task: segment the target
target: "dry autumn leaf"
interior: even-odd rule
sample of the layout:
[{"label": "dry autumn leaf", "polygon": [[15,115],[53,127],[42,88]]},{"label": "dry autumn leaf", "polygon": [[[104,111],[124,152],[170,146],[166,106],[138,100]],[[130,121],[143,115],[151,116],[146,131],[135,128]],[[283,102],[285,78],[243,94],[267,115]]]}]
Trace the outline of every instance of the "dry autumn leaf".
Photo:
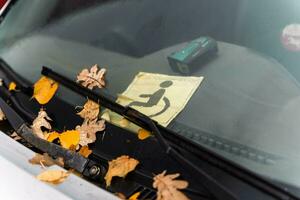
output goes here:
[{"label": "dry autumn leaf", "polygon": [[15,82],[11,82],[9,85],[9,86],[8,90],[11,91],[12,91],[16,90],[16,86],[17,86]]},{"label": "dry autumn leaf", "polygon": [[34,88],[33,97],[34,98],[42,105],[48,103],[54,95],[56,91],[58,88],[58,83],[57,83],[51,79],[48,78],[44,76],[43,76],[34,84]]},{"label": "dry autumn leaf", "polygon": [[52,132],[48,133],[48,135],[46,139],[47,141],[52,142],[56,139],[59,138],[60,134],[59,133],[54,131],[55,132]]},{"label": "dry autumn leaf", "polygon": [[56,165],[55,164],[62,167],[64,166],[64,163],[63,158],[60,157],[56,159],[54,159],[51,157],[46,153],[43,154],[43,155],[36,153],[34,157],[29,160],[30,163],[33,164],[49,167],[48,166]]},{"label": "dry autumn leaf", "polygon": [[78,113],[77,114],[83,118],[85,119],[92,120],[93,120],[97,118],[99,114],[100,108],[99,104],[96,103],[90,100],[88,100],[83,107],[83,109]]},{"label": "dry autumn leaf", "polygon": [[12,138],[17,141],[23,139],[15,132],[14,132],[9,136]]},{"label": "dry autumn leaf", "polygon": [[139,161],[129,157],[130,156],[123,155],[109,162],[109,167],[106,176],[105,175],[106,185],[107,187],[110,186],[112,178],[116,176],[124,178],[128,173],[134,170],[139,163]]},{"label": "dry autumn leaf", "polygon": [[37,178],[38,180],[54,184],[58,184],[63,182],[69,175],[69,173],[61,170],[47,170],[38,175]]},{"label": "dry autumn leaf", "polygon": [[5,115],[1,109],[0,107],[0,121],[2,121],[6,119]]},{"label": "dry autumn leaf", "polygon": [[166,175],[166,171],[163,171],[162,173],[155,176],[154,178],[153,187],[157,189],[157,200],[189,200],[189,198],[184,195],[179,189],[184,189],[188,187],[188,183],[187,181],[179,180],[173,180],[180,176],[180,174],[172,174]]},{"label": "dry autumn leaf", "polygon": [[138,192],[134,193],[134,194],[130,196],[128,200],[138,200],[139,195],[140,197],[141,192]]},{"label": "dry autumn leaf", "polygon": [[81,83],[81,85],[90,89],[92,89],[95,87],[101,88],[105,87],[105,82],[104,77],[106,70],[107,69],[101,68],[103,69],[98,69],[98,65],[97,64],[93,66],[92,66],[90,70],[90,71],[87,69],[83,69],[79,74],[77,77],[77,82]]},{"label": "dry autumn leaf", "polygon": [[141,128],[141,129],[138,130],[138,137],[140,140],[144,140],[150,136],[151,136],[151,133],[150,132],[146,130]]},{"label": "dry autumn leaf", "polygon": [[82,146],[85,146],[96,141],[96,133],[105,129],[105,121],[103,120],[98,120],[98,122],[97,119],[91,121],[85,120],[81,126],[77,126],[76,129],[80,134],[80,140],[79,144]]},{"label": "dry autumn leaf", "polygon": [[121,193],[115,193],[115,195],[119,198],[123,200],[126,200],[127,199],[125,195]]},{"label": "dry autumn leaf", "polygon": [[59,135],[59,139],[62,147],[63,147],[67,149],[71,149],[69,148],[75,147],[79,144],[80,136],[79,131],[75,130],[69,130],[64,132]]},{"label": "dry autumn leaf", "polygon": [[92,150],[90,150],[88,146],[84,146],[80,148],[82,149],[79,150],[79,155],[80,153],[83,157],[87,158],[92,152]]},{"label": "dry autumn leaf", "polygon": [[51,119],[43,109],[41,109],[38,114],[38,115],[34,121],[31,127],[34,134],[38,136],[39,138],[46,139],[44,134],[41,128],[43,127],[49,130],[51,129],[51,125],[50,124],[47,120],[51,121]]}]

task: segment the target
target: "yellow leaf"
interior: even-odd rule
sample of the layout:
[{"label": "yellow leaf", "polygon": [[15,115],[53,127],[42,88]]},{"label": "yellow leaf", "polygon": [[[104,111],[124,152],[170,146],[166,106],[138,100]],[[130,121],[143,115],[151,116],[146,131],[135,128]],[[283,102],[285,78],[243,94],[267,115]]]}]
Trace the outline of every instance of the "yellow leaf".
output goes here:
[{"label": "yellow leaf", "polygon": [[140,194],[140,192],[137,192],[135,193],[129,197],[129,200],[138,200],[138,198]]},{"label": "yellow leaf", "polygon": [[66,172],[61,170],[47,170],[38,175],[37,178],[38,180],[54,184],[58,184],[63,182],[69,175],[70,174]]},{"label": "yellow leaf", "polygon": [[56,139],[59,138],[60,134],[59,133],[54,131],[55,132],[50,132],[47,138],[47,141],[52,142]]},{"label": "yellow leaf", "polygon": [[109,162],[109,167],[107,173],[105,177],[107,187],[110,186],[112,178],[115,176],[121,177],[125,177],[128,173],[134,170],[135,168],[139,163],[139,161],[129,157],[129,156],[124,155],[122,156],[121,156],[116,159]]},{"label": "yellow leaf", "polygon": [[9,91],[11,91],[16,90],[16,86],[17,86],[15,82],[11,82],[9,85]]},{"label": "yellow leaf", "polygon": [[79,131],[73,130],[68,130],[70,131],[66,131],[60,134],[59,137],[61,145],[62,146],[67,149],[69,149],[73,146],[77,146],[79,142],[80,137],[79,136]]},{"label": "yellow leaf", "polygon": [[57,83],[51,79],[48,78],[44,76],[42,76],[34,85],[34,89],[33,98],[35,98],[41,105],[48,103],[54,95],[56,91],[58,88],[58,83]]},{"label": "yellow leaf", "polygon": [[144,129],[139,129],[138,132],[138,138],[141,140],[143,140],[149,137],[150,135],[151,137],[151,133],[148,131]]},{"label": "yellow leaf", "polygon": [[92,152],[92,150],[90,150],[88,146],[84,146],[80,148],[82,149],[79,150],[79,152],[82,156],[87,158]]}]

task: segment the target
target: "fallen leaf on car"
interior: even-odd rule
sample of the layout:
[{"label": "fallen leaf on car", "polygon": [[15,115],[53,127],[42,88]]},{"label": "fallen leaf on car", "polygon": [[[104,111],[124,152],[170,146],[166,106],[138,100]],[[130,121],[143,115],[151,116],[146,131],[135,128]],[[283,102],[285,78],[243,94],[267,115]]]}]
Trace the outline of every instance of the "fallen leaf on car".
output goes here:
[{"label": "fallen leaf on car", "polygon": [[115,195],[119,198],[123,200],[126,200],[127,199],[125,195],[121,193],[115,193]]},{"label": "fallen leaf on car", "polygon": [[16,86],[17,86],[15,82],[11,82],[9,85],[8,89],[9,91],[13,91],[16,90]]},{"label": "fallen leaf on car", "polygon": [[129,197],[129,200],[138,200],[139,195],[140,197],[141,192],[137,192],[135,193]]},{"label": "fallen leaf on car", "polygon": [[146,130],[141,128],[141,129],[138,130],[138,137],[140,140],[144,140],[148,138],[148,137],[152,135],[151,134],[150,132]]},{"label": "fallen leaf on car", "polygon": [[97,118],[99,114],[100,108],[99,104],[95,103],[94,101],[88,100],[83,107],[83,109],[78,113],[77,114],[81,117],[85,119],[92,120],[96,119]]},{"label": "fallen leaf on car", "polygon": [[54,95],[56,91],[58,88],[58,83],[57,83],[51,79],[48,78],[44,76],[42,76],[34,85],[33,99],[34,98],[40,103],[38,104],[43,104],[41,105],[48,103]]},{"label": "fallen leaf on car", "polygon": [[59,139],[62,147],[67,148],[65,149],[70,149],[70,148],[75,146],[75,147],[79,144],[80,136],[79,131],[75,130],[69,130],[64,132],[59,135]]},{"label": "fallen leaf on car", "polygon": [[54,131],[49,133],[48,134],[48,135],[46,139],[48,140],[46,141],[52,142],[56,139],[58,139],[60,135],[58,132]]},{"label": "fallen leaf on car", "polygon": [[129,157],[130,156],[123,155],[109,162],[109,167],[106,176],[105,175],[106,185],[107,187],[110,186],[112,178],[116,176],[124,178],[128,173],[134,170],[139,163],[139,161]]},{"label": "fallen leaf on car", "polygon": [[86,158],[92,153],[92,149],[91,151],[88,146],[84,146],[80,148],[79,153],[80,154],[84,157]]},{"label": "fallen leaf on car", "polygon": [[77,132],[78,130],[80,134],[80,139],[79,143],[81,146],[85,146],[96,141],[96,133],[105,129],[105,122],[104,120],[100,120],[94,119],[96,120],[88,121],[90,120],[85,120],[81,126],[78,125],[76,128]]},{"label": "fallen leaf on car", "polygon": [[179,189],[184,189],[188,187],[188,182],[183,180],[173,180],[180,176],[180,174],[176,173],[177,174],[172,174],[166,175],[166,171],[161,172],[163,173],[157,175],[154,177],[153,188],[157,188],[157,199],[164,200],[189,200],[189,198],[184,195]]},{"label": "fallen leaf on car", "polygon": [[36,153],[34,157],[29,160],[30,163],[32,164],[44,166],[48,167],[49,166],[55,165],[55,164],[62,167],[64,166],[64,163],[63,158],[59,157],[59,158],[54,159],[51,157],[46,153],[43,154],[43,155]]},{"label": "fallen leaf on car", "polygon": [[0,121],[2,121],[6,119],[5,115],[1,108],[0,109]]},{"label": "fallen leaf on car", "polygon": [[69,173],[61,170],[48,170],[39,174],[37,177],[38,180],[43,181],[48,183],[57,184],[64,182],[65,180],[69,175]]},{"label": "fallen leaf on car", "polygon": [[15,132],[14,132],[9,136],[12,138],[17,141],[23,139]]},{"label": "fallen leaf on car", "polygon": [[92,89],[95,87],[101,88],[105,87],[105,83],[104,76],[106,71],[107,70],[103,68],[101,69],[100,70],[97,64],[90,68],[90,70],[86,69],[83,69],[79,74],[77,77],[77,82],[81,83],[81,85],[90,89]]},{"label": "fallen leaf on car", "polygon": [[49,122],[47,121],[52,121],[51,119],[43,109],[41,109],[38,114],[38,115],[34,120],[31,127],[34,134],[38,136],[39,138],[46,139],[44,134],[41,128],[43,127],[49,130],[51,129],[51,126]]}]

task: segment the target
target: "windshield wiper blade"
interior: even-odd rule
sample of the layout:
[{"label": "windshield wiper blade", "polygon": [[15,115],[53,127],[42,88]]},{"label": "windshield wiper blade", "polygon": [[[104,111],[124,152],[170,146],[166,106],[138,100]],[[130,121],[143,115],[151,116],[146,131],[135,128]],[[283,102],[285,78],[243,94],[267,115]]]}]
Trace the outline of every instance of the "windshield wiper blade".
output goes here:
[{"label": "windshield wiper blade", "polygon": [[126,118],[130,121],[138,125],[151,131],[154,135],[167,154],[174,158],[178,162],[184,167],[185,167],[187,171],[193,175],[198,174],[200,178],[199,180],[203,187],[208,191],[210,195],[220,200],[235,200],[238,198],[225,187],[208,174],[205,171],[198,167],[188,160],[177,151],[171,147],[161,134],[161,133],[157,126],[157,123],[145,115],[136,110],[129,107],[125,107],[111,100],[107,95],[101,93],[97,95],[86,88],[81,86],[77,84],[73,81],[57,73],[46,67],[43,67],[42,74],[54,80],[75,92],[96,102],[99,102],[102,106],[107,108],[121,115]]},{"label": "windshield wiper blade", "polygon": [[88,159],[73,151],[68,150],[58,145],[49,142],[36,136],[32,131],[30,127],[26,124],[25,120],[21,117],[7,104],[1,96],[0,98],[0,106],[7,119],[13,128],[18,134],[21,137],[29,143],[40,150],[44,152],[47,152],[50,156],[57,157],[61,157],[65,160],[64,161],[67,166],[72,168],[81,173],[83,173],[84,170],[89,160]]}]

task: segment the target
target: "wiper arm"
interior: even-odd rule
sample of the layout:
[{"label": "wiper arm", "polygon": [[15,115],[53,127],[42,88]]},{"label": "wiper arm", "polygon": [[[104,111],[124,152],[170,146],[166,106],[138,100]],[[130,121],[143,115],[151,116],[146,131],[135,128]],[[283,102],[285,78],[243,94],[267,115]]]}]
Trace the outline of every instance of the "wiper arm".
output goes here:
[{"label": "wiper arm", "polygon": [[[20,112],[32,121],[35,118],[33,114],[22,107],[19,103],[17,99],[14,95],[14,91],[9,91],[4,87],[0,87],[0,107],[4,113],[8,121],[12,127],[23,139],[34,147],[54,157],[62,157],[66,166],[70,167],[80,173],[86,177],[94,180],[103,179],[106,172],[107,171],[105,166],[108,164],[108,160],[104,157],[100,157],[101,163],[99,160],[96,162],[91,159],[85,158],[76,152],[65,149],[63,147],[39,138],[34,135],[30,127],[26,123],[24,119],[19,115]],[[151,182],[154,178],[137,169],[131,173],[135,179],[145,182]],[[184,190],[188,193],[191,193],[195,195],[208,198],[207,194],[202,192],[188,188]],[[15,111],[7,102],[11,102],[17,109],[19,111]],[[11,100],[14,99],[14,101]]]},{"label": "wiper arm", "polygon": [[[85,158],[79,154],[75,152],[65,149],[57,144],[51,143],[43,139],[39,138],[33,133],[31,129],[21,117],[8,105],[2,97],[0,97],[0,106],[6,117],[11,125],[18,134],[29,143],[33,145],[37,148],[44,152],[47,152],[50,156],[57,157],[62,157],[67,165],[68,166],[72,168],[81,173],[83,173],[85,167],[89,160]],[[2,89],[1,92],[3,91]]]},{"label": "wiper arm", "polygon": [[203,187],[207,189],[210,194],[219,200],[236,200],[235,195],[218,182],[211,176],[188,160],[177,151],[169,145],[167,141],[165,140],[157,126],[157,122],[154,121],[147,116],[143,114],[136,110],[129,107],[125,107],[113,101],[108,97],[101,93],[97,94],[88,89],[77,84],[73,81],[57,73],[46,67],[43,67],[42,74],[52,79],[70,89],[75,92],[96,102],[99,102],[101,106],[105,107],[121,115],[126,118],[130,121],[142,127],[152,131],[152,132],[166,153],[172,157],[184,167],[191,175],[195,176],[196,174],[200,176],[199,180]]}]

